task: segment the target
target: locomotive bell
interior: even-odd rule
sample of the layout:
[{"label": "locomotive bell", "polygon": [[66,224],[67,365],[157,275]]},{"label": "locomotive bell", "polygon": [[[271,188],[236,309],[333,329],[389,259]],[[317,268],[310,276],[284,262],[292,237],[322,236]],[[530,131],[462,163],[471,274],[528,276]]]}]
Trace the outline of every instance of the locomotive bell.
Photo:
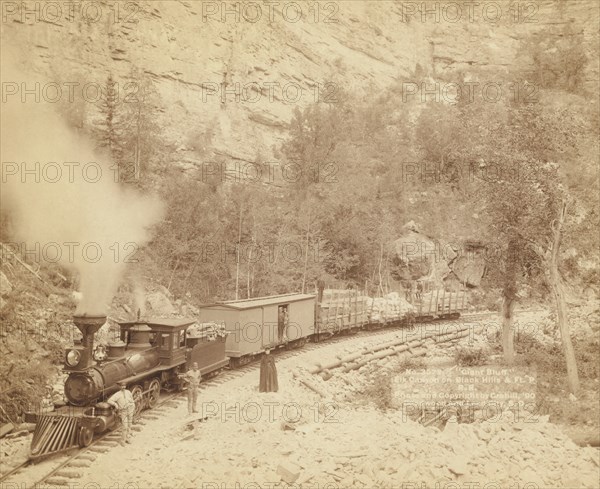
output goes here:
[{"label": "locomotive bell", "polygon": [[73,316],[73,321],[83,336],[81,344],[66,350],[65,357],[64,367],[66,371],[80,370],[84,370],[92,366],[94,363],[92,354],[94,334],[106,323],[107,317],[98,315],[96,316],[89,316],[85,315],[77,315]]}]

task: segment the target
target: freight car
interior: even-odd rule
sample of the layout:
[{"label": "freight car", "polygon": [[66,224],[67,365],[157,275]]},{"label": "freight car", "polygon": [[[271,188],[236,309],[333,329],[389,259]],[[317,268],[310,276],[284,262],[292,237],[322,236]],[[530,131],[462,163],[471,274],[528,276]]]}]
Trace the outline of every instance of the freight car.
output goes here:
[{"label": "freight car", "polygon": [[[135,400],[137,416],[143,409],[155,407],[161,391],[181,389],[180,375],[194,362],[198,363],[203,376],[212,375],[228,366],[235,367],[247,363],[267,349],[302,347],[308,340],[317,341],[335,334],[353,333],[359,329],[399,324],[405,321],[458,317],[465,306],[465,293],[429,290],[409,307],[395,305],[396,297],[372,299],[355,291],[321,291],[317,295],[289,294],[236,301],[225,301],[200,307],[200,328],[195,320],[179,319],[149,319],[120,323],[120,340],[109,345],[107,355],[94,355],[94,335],[107,320],[105,316],[76,315],[72,320],[83,336],[81,343],[65,351],[64,371],[69,374],[65,382],[65,396],[69,404],[51,412],[30,412],[25,415],[26,421],[36,423],[29,457],[35,459],[77,447],[88,447],[95,434],[114,429],[118,424],[116,412],[105,400],[118,390],[117,382],[125,381]],[[394,307],[385,308],[390,301]]]},{"label": "freight car", "polygon": [[205,322],[216,322],[221,324],[228,333],[226,344],[226,353],[230,360],[230,364],[234,368],[249,362],[257,355],[268,349],[273,349],[281,347],[293,348],[302,347],[315,333],[315,296],[308,294],[286,294],[234,301],[225,301],[200,307],[200,321]]},{"label": "freight car", "polygon": [[231,301],[224,301],[199,307],[200,321],[220,323],[227,332],[226,354],[230,359],[230,365],[234,368],[247,363],[267,349],[302,347],[307,341],[319,341],[338,334],[351,334],[363,329],[370,329],[442,319],[457,319],[466,305],[466,290],[452,291],[430,287],[422,287],[418,295],[409,296],[412,304],[395,292],[375,299],[357,290],[322,289],[315,294],[288,294]]}]

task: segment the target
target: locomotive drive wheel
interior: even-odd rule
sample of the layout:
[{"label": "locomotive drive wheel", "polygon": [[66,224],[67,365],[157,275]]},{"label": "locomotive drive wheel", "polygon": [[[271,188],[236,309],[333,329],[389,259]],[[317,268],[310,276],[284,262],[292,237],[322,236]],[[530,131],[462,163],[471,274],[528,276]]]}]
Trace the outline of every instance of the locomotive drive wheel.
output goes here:
[{"label": "locomotive drive wheel", "polygon": [[155,407],[158,402],[160,394],[161,387],[160,383],[158,379],[153,379],[150,383],[148,390],[149,390],[148,394],[148,407],[151,408]]},{"label": "locomotive drive wheel", "polygon": [[145,406],[144,405],[143,390],[140,385],[136,385],[131,388],[131,392],[133,396],[135,403],[135,407],[134,418],[137,418]]},{"label": "locomotive drive wheel", "polygon": [[90,429],[86,427],[81,427],[79,431],[78,438],[78,443],[81,448],[83,448],[87,447],[91,444],[93,437],[93,431]]}]

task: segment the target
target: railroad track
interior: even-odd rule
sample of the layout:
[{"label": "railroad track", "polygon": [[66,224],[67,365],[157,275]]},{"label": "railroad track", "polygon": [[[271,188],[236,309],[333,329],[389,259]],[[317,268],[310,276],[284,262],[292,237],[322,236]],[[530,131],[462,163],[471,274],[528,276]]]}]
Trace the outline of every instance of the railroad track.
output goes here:
[{"label": "railroad track", "polygon": [[[73,484],[73,480],[81,476],[79,469],[86,468],[92,464],[98,456],[117,446],[121,437],[120,430],[113,430],[95,438],[87,448],[73,448],[74,453],[57,456],[37,462],[28,460],[0,476],[0,483],[10,483],[12,479],[30,467],[38,466],[51,460],[57,463],[42,476],[36,476],[37,481],[30,484],[17,483],[20,489],[32,489],[46,485],[57,487],[68,487]],[[360,337],[369,338],[387,335],[391,332],[405,330],[407,326],[398,325],[372,330],[360,330],[353,334],[344,334],[333,336],[324,341],[308,343],[301,348],[287,350],[283,349],[273,352],[279,360],[285,360],[324,347],[334,344],[343,343]],[[258,355],[252,362],[235,369],[225,368],[202,382],[203,386],[218,386],[245,375],[250,372],[258,370],[260,366]],[[160,414],[166,413],[168,408],[177,407],[177,401],[182,399],[184,392],[177,392],[160,399],[158,405],[152,409],[142,412],[132,427],[132,431],[141,431],[145,420],[158,419]],[[486,320],[497,315],[496,313],[472,313],[455,320],[439,320],[438,323],[454,323]],[[412,328],[417,328],[430,323],[418,323]]]},{"label": "railroad track", "polygon": [[[56,462],[44,475],[36,477],[36,481],[29,484],[18,483],[19,489],[33,489],[44,486],[61,487],[68,487],[73,485],[73,479],[77,479],[81,475],[79,469],[86,468],[90,466],[98,456],[118,446],[121,439],[120,430],[113,430],[94,438],[91,444],[85,448],[76,447],[63,454],[37,461],[28,460],[15,467],[0,477],[0,484],[10,484],[12,479],[30,467],[40,466],[51,461]],[[158,419],[156,415],[165,412],[166,407],[177,407],[176,400],[182,396],[181,391],[162,397],[155,408],[142,412],[132,427],[133,431],[137,432],[141,431],[145,420]]]}]

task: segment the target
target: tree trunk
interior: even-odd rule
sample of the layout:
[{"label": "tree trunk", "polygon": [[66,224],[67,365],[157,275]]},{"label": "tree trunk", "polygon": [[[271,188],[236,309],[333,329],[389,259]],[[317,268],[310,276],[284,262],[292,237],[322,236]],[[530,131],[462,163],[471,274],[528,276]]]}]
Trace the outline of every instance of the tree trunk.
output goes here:
[{"label": "tree trunk", "polygon": [[383,286],[383,282],[381,270],[383,259],[383,243],[381,243],[380,250],[380,254],[378,268],[379,283],[378,286],[379,292],[382,296],[384,295]]},{"label": "tree trunk", "polygon": [[507,365],[512,365],[514,361],[514,346],[513,323],[513,314],[516,301],[509,297],[504,296],[502,304],[502,346],[504,358]]},{"label": "tree trunk", "polygon": [[172,283],[176,271],[177,271],[179,264],[179,256],[176,260],[176,262],[170,277],[169,282],[167,288],[168,291],[170,291],[170,287]]},{"label": "tree trunk", "polygon": [[577,396],[580,388],[576,359],[571,339],[568,321],[568,312],[559,270],[560,252],[560,247],[562,236],[562,228],[566,213],[566,203],[564,202],[560,212],[559,218],[553,228],[553,243],[550,251],[547,270],[547,277],[556,302],[558,324],[561,336],[566,363],[568,382],[570,392]]},{"label": "tree trunk", "polygon": [[[246,283],[247,291],[247,299],[251,298],[250,297],[250,283],[251,267],[250,263],[248,263],[247,268],[247,279]],[[251,259],[252,250],[250,253],[249,259]]]},{"label": "tree trunk", "polygon": [[304,267],[302,283],[302,293],[306,292],[305,291],[306,281],[308,262],[309,244],[309,238],[311,219],[311,211],[309,210],[308,220],[306,234],[306,244],[304,262]]},{"label": "tree trunk", "polygon": [[134,182],[139,183],[141,171],[140,170],[140,144],[141,122],[141,102],[138,102],[137,126],[135,150],[134,155]]},{"label": "tree trunk", "polygon": [[502,345],[504,360],[508,365],[514,364],[514,336],[513,331],[514,309],[516,304],[517,294],[517,270],[520,265],[518,253],[519,249],[517,240],[511,239],[508,244],[507,255],[507,259],[505,265],[502,298]]},{"label": "tree trunk", "polygon": [[239,279],[240,257],[241,231],[242,229],[242,204],[240,204],[239,217],[238,240],[236,254],[236,274],[235,299],[238,300],[239,298]]},{"label": "tree trunk", "polygon": [[253,263],[252,259],[253,255],[253,250],[255,246],[255,242],[256,242],[254,235],[253,234],[252,241],[252,247],[250,250],[248,258],[247,271],[247,299],[251,298],[251,282]]}]

